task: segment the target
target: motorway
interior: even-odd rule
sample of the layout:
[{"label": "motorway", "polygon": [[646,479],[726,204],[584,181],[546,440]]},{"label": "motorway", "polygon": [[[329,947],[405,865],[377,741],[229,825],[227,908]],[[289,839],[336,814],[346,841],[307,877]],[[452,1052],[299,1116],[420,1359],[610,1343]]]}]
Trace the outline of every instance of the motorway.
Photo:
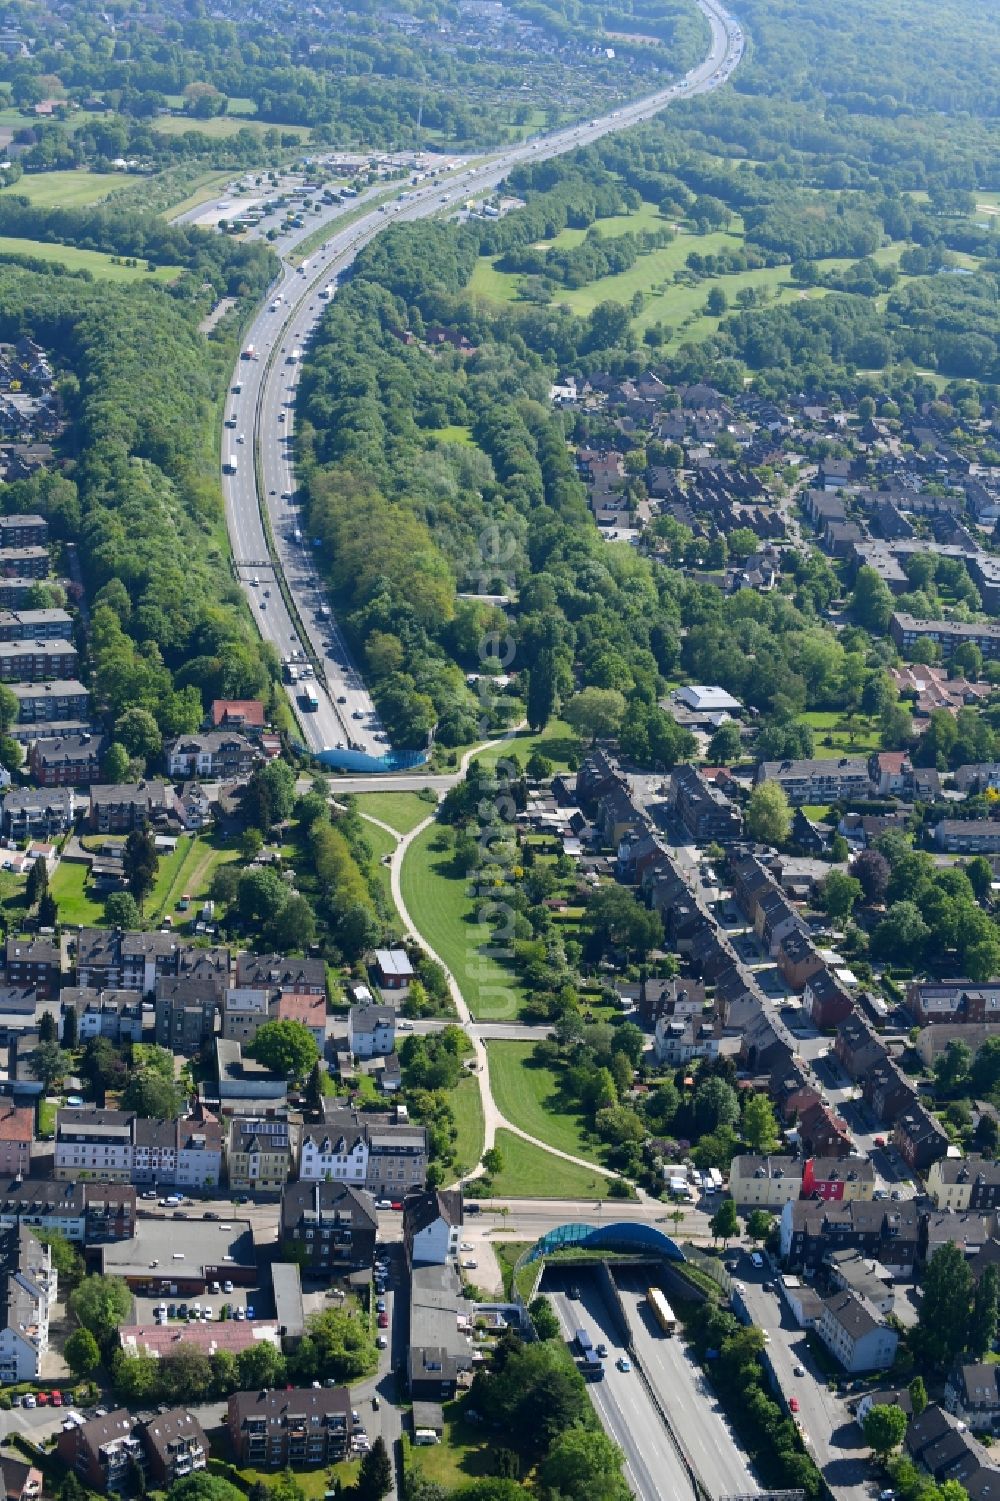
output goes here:
[{"label": "motorway", "polygon": [[680,1336],[664,1337],[645,1303],[645,1285],[624,1273],[616,1279],[632,1335],[634,1353],[667,1412],[701,1481],[714,1497],[752,1493],[758,1488],[744,1455],[733,1436],[710,1384]]},{"label": "motorway", "polygon": [[238,360],[225,416],[236,424],[225,428],[221,458],[226,470],[223,488],[234,568],[263,636],[286,663],[295,653],[310,664],[318,705],[305,710],[301,685],[285,685],[308,748],[328,765],[370,771],[390,770],[394,764],[378,714],[325,601],[309,537],[299,537],[292,459],[293,402],[301,365],[289,362],[293,349],[304,349],[329,300],[319,296],[351,264],[361,249],[389,223],[455,212],[468,198],[492,190],[518,162],[550,158],[651,118],[672,101],[720,88],[741,60],[744,42],[742,29],[717,0],[697,0],[711,27],[711,45],[705,60],[678,83],[601,118],[518,144],[387,205],[364,213],[338,232],[335,221],[353,214],[358,204],[331,206],[285,243],[287,252],[327,225],[332,235],[315,255],[295,269],[286,264],[246,335],[245,349],[253,346],[253,357]]},{"label": "motorway", "polygon": [[[560,1321],[568,1341],[572,1341],[575,1328],[586,1327],[595,1343],[604,1340],[610,1349],[603,1381],[588,1383],[588,1390],[603,1427],[624,1452],[626,1478],[637,1501],[659,1501],[666,1496],[672,1501],[695,1501],[692,1483],[652,1399],[637,1372],[621,1373],[615,1363],[625,1352],[616,1318],[593,1275],[566,1271],[561,1275],[547,1272],[542,1284]],[[583,1295],[579,1301],[568,1297],[566,1278],[571,1276]]]}]

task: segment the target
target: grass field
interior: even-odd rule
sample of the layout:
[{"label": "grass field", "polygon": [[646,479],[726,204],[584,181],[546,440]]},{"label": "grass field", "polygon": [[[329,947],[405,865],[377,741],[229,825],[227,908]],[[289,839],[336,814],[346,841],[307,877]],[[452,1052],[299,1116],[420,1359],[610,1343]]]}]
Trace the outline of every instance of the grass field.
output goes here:
[{"label": "grass field", "polygon": [[464,425],[451,425],[427,430],[425,435],[428,439],[443,443],[455,444],[475,447],[470,428]]},{"label": "grass field", "polygon": [[121,174],[92,172],[81,169],[25,174],[11,187],[0,189],[0,192],[26,197],[34,204],[44,207],[79,207],[101,200],[111,192],[122,187],[125,180]]},{"label": "grass field", "polygon": [[490,1042],[487,1049],[493,1094],[501,1111],[509,1121],[550,1146],[583,1158],[596,1158],[598,1154],[588,1135],[584,1120],[580,1113],[567,1107],[562,1097],[559,1075],[554,1069],[533,1063],[534,1044],[527,1042]]},{"label": "grass field", "polygon": [[[357,810],[377,818],[389,825],[401,834],[407,833],[435,810],[435,803],[426,801],[415,793],[405,792],[359,793],[356,798]],[[332,787],[335,794],[336,783]]]},{"label": "grass field", "polygon": [[87,895],[86,887],[88,867],[81,863],[61,861],[50,881],[49,888],[58,908],[60,923],[85,926],[103,925],[103,903],[94,901]]},{"label": "grass field", "polygon": [[160,267],[152,272],[147,271],[145,260],[134,266],[115,263],[109,255],[99,252],[22,238],[0,236],[0,254],[17,254],[64,265],[72,270],[88,270],[95,278],[121,282],[129,282],[145,279],[167,284],[174,282],[180,274],[180,267]]},{"label": "grass field", "polygon": [[803,713],[799,718],[813,729],[815,743],[814,758],[827,759],[847,754],[854,755],[866,754],[879,748],[879,732],[877,722],[861,715],[857,716],[852,725],[848,725],[844,715],[838,711],[816,711]]},{"label": "grass field", "polygon": [[480,1160],[484,1146],[484,1124],[481,1098],[477,1079],[471,1073],[462,1078],[449,1094],[448,1098],[454,1113],[458,1133],[455,1145],[456,1161],[454,1170],[457,1176],[462,1176],[476,1166]]},{"label": "grass field", "polygon": [[169,136],[176,136],[197,130],[211,140],[222,140],[233,136],[243,129],[248,128],[259,134],[269,129],[277,129],[283,134],[295,134],[301,140],[308,136],[310,127],[252,120],[245,117],[219,116],[204,120],[193,118],[187,115],[161,115],[151,122],[154,132]]},{"label": "grass field", "polygon": [[234,862],[240,858],[240,853],[235,846],[225,844],[213,837],[195,836],[178,842],[178,851],[161,861],[156,886],[147,906],[147,919],[158,920],[169,913],[174,918],[176,927],[182,931],[185,922],[177,922],[176,904],[185,893],[191,897],[192,905],[185,924],[190,927],[196,920],[197,905],[208,896],[214,874],[221,865]]},{"label": "grass field", "polygon": [[607,1197],[609,1185],[603,1174],[577,1166],[537,1147],[511,1132],[501,1129],[496,1132],[496,1146],[500,1149],[504,1163],[503,1171],[493,1178],[493,1192],[497,1198],[521,1197],[530,1198],[602,1199]]},{"label": "grass field", "polygon": [[441,1443],[425,1446],[408,1446],[408,1463],[422,1476],[449,1491],[481,1477],[491,1475],[494,1470],[492,1451],[484,1433],[482,1424],[467,1423],[459,1417],[459,1403],[447,1403],[444,1407],[444,1429]]},{"label": "grass field", "polygon": [[416,928],[429,942],[456,979],[475,1018],[506,1020],[517,1015],[521,992],[515,976],[482,948],[490,933],[475,920],[474,905],[466,878],[454,870],[450,850],[440,848],[441,829],[433,824],[415,838],[404,858],[401,874],[402,895]]},{"label": "grass field", "polygon": [[[601,302],[612,300],[628,304],[638,292],[645,299],[641,310],[634,316],[633,326],[638,333],[659,322],[673,330],[667,347],[703,340],[717,331],[721,320],[704,312],[708,291],[715,286],[723,291],[731,308],[739,292],[750,289],[767,295],[769,305],[826,295],[823,288],[806,290],[793,284],[787,267],[772,267],[717,276],[692,282],[675,280],[675,274],[683,272],[690,252],[708,255],[743,244],[742,224],[737,216],[728,229],[699,233],[682,225],[672,243],[638,259],[627,271],[598,279],[582,287],[570,289],[556,288],[551,301],[585,317]],[[497,257],[483,257],[476,263],[470,285],[472,291],[494,302],[515,302],[525,277],[497,270]],[[611,238],[629,231],[642,232],[668,223],[654,206],[644,202],[634,215],[620,215],[596,222],[601,235]],[[563,229],[548,245],[553,247],[578,245],[588,232],[581,229]],[[900,243],[877,249],[873,258],[881,263],[896,263],[903,247]],[[837,271],[851,264],[847,259],[831,259],[819,262],[821,270]]]},{"label": "grass field", "polygon": [[476,759],[487,765],[495,765],[501,757],[515,756],[523,768],[534,751],[538,749],[552,762],[556,770],[567,770],[569,758],[579,753],[581,744],[574,731],[561,720],[552,720],[541,733],[523,730],[480,752]]}]

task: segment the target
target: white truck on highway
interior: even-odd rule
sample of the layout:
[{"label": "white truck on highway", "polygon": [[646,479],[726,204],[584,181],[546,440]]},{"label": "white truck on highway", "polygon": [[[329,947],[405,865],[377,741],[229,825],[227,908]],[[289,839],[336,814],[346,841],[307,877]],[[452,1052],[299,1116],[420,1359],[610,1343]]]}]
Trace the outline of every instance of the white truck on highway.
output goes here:
[{"label": "white truck on highway", "polygon": [[286,363],[295,365],[301,361],[301,349],[297,346],[292,348],[292,349],[286,358]]},{"label": "white truck on highway", "polygon": [[230,474],[236,474],[238,466],[237,458],[235,454],[228,454],[224,462],[223,467],[224,472]]}]

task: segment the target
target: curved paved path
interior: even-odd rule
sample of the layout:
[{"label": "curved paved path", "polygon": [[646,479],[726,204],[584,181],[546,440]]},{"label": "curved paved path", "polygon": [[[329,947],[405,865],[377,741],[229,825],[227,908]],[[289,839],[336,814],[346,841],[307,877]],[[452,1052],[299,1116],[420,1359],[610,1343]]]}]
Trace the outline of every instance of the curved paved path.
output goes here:
[{"label": "curved paved path", "polygon": [[[389,867],[391,894],[408,937],[443,969],[458,1018],[471,1040],[477,1064],[475,1075],[478,1081],[484,1119],[484,1152],[495,1144],[496,1132],[500,1129],[506,1130],[541,1150],[608,1179],[620,1177],[614,1170],[554,1147],[517,1126],[501,1112],[492,1094],[487,1047],[455,976],[416,925],[406,905],[401,888],[402,865],[411,843],[434,822],[436,814],[432,813],[405,834],[367,812],[360,815],[390,835],[396,840]],[[505,741],[497,738],[474,747],[463,755],[457,780],[464,776],[473,757]],[[464,1175],[467,1180],[482,1175],[484,1171],[481,1161],[473,1171]],[[439,803],[444,797],[444,788],[437,793]]]}]

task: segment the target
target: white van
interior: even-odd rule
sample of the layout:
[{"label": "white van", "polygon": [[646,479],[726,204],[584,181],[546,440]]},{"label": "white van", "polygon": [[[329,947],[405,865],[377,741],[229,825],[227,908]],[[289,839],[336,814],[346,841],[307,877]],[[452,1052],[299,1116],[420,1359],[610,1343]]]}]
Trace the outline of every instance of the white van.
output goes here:
[{"label": "white van", "polygon": [[415,1444],[425,1446],[438,1444],[440,1440],[439,1436],[433,1429],[421,1428],[415,1431],[414,1440]]}]

